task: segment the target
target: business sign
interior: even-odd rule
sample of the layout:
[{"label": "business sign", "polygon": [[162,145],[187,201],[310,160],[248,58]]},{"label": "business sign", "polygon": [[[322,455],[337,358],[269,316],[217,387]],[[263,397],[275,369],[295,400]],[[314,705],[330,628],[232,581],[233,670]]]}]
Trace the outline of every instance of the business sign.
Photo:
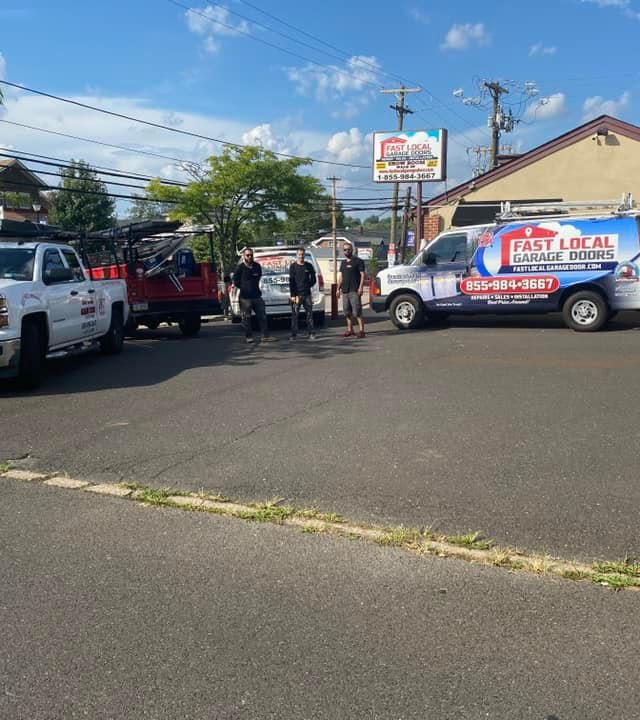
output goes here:
[{"label": "business sign", "polygon": [[446,179],[447,129],[435,129],[409,132],[374,132],[373,143],[374,154],[373,161],[373,181],[381,183],[388,182],[438,182]]}]

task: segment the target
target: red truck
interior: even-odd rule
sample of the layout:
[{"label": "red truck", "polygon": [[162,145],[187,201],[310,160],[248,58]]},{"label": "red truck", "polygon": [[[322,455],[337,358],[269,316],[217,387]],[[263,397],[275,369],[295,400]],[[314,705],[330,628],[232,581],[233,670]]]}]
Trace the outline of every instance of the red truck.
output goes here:
[{"label": "red truck", "polygon": [[[160,220],[151,220],[133,223],[113,229],[92,233],[81,242],[81,251],[92,279],[122,278],[126,280],[130,312],[126,330],[131,336],[141,324],[154,330],[162,322],[178,324],[184,336],[195,336],[201,328],[202,317],[221,313],[218,279],[214,258],[212,233],[207,229],[180,230],[180,223]],[[191,249],[183,246],[195,235],[205,235],[209,242],[211,262],[196,263]]]}]

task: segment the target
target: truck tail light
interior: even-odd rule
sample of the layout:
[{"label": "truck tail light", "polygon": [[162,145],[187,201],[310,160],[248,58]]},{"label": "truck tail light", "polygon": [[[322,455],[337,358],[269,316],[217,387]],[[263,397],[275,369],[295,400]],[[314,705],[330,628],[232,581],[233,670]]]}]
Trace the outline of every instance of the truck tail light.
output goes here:
[{"label": "truck tail light", "polygon": [[325,288],[324,278],[323,278],[322,274],[318,274],[318,287],[319,291],[323,292]]},{"label": "truck tail light", "polygon": [[370,280],[369,287],[370,291],[370,295],[377,296],[381,295],[381,288],[379,279],[376,277],[371,277]]}]

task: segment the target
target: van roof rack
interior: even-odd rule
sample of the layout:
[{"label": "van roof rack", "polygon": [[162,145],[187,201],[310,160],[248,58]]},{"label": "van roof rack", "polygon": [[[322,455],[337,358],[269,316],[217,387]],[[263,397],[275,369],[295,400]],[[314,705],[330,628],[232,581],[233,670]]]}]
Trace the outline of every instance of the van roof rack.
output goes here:
[{"label": "van roof rack", "polygon": [[501,203],[501,209],[497,216],[497,221],[515,219],[562,216],[572,214],[583,214],[587,215],[607,210],[613,214],[620,215],[638,212],[631,193],[623,193],[621,200],[606,200],[600,201],[596,200],[530,204],[507,201]]}]

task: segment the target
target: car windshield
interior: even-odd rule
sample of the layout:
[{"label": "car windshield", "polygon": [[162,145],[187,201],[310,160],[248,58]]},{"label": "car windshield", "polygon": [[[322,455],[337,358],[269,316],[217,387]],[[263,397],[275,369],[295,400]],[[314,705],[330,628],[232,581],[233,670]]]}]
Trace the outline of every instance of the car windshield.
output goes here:
[{"label": "car windshield", "polygon": [[0,279],[27,281],[33,280],[33,273],[35,253],[35,249],[15,248],[0,248]]},{"label": "car windshield", "polygon": [[[262,267],[263,275],[277,275],[289,272],[290,264],[296,260],[295,253],[275,253],[262,256],[256,256],[255,259]],[[312,259],[310,253],[305,253],[305,261],[312,263]]]}]

